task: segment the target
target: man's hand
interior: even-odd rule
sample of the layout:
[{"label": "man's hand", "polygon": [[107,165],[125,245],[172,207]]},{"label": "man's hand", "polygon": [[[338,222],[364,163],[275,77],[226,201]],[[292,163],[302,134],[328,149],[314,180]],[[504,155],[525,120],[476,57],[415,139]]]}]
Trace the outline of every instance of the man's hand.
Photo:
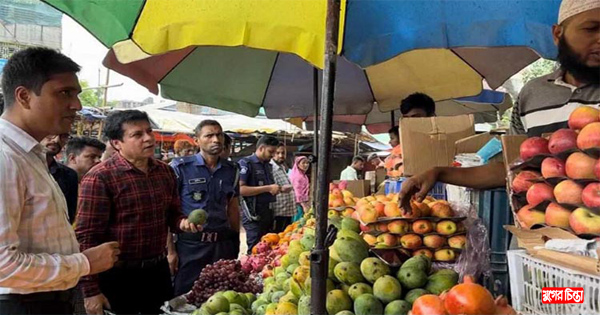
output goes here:
[{"label": "man's hand", "polygon": [[401,207],[404,213],[411,213],[410,199],[414,196],[418,202],[422,202],[422,200],[426,197],[428,192],[432,189],[438,179],[438,173],[436,169],[432,169],[423,173],[409,178],[402,182],[401,189],[399,196],[398,202]]},{"label": "man's hand", "polygon": [[292,185],[283,185],[281,188],[281,192],[284,193],[288,193],[292,191],[293,187]]},{"label": "man's hand", "polygon": [[269,193],[271,193],[273,195],[277,195],[281,191],[281,187],[280,186],[276,184],[273,184],[268,186],[269,188]]},{"label": "man's hand", "polygon": [[90,267],[90,271],[89,275],[93,275],[107,270],[113,267],[114,263],[118,262],[118,256],[120,253],[119,245],[118,242],[109,242],[101,244],[95,247],[90,248],[82,252],[87,258],[89,262]]},{"label": "man's hand", "polygon": [[191,233],[195,233],[199,232],[203,230],[203,227],[200,225],[196,225],[189,222],[188,219],[182,219],[179,226],[182,231],[185,232]]},{"label": "man's hand", "polygon": [[84,299],[84,304],[87,314],[92,315],[102,315],[104,314],[103,310],[106,309],[110,310],[111,308],[109,302],[106,297],[102,294],[100,294],[95,296],[87,298]]},{"label": "man's hand", "polygon": [[179,261],[178,256],[176,252],[169,252],[167,256],[168,261],[170,270],[172,276],[174,276],[178,270],[178,263]]}]

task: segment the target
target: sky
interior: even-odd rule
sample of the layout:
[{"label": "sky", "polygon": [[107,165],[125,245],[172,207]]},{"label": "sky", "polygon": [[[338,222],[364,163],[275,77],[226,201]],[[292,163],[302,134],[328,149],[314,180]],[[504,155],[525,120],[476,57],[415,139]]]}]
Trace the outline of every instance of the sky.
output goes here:
[{"label": "sky", "polygon": [[[88,82],[90,87],[98,86],[98,71],[101,70],[100,79],[100,85],[104,85],[107,69],[101,64],[108,49],[104,46],[86,30],[68,16],[63,15],[62,24],[62,47],[63,53],[69,56],[82,67],[79,78]],[[124,83],[122,87],[108,88],[107,100],[128,100],[141,101],[148,97],[153,97],[156,102],[162,99],[158,96],[151,93],[146,89],[132,80],[111,70],[109,78],[109,85]]]}]

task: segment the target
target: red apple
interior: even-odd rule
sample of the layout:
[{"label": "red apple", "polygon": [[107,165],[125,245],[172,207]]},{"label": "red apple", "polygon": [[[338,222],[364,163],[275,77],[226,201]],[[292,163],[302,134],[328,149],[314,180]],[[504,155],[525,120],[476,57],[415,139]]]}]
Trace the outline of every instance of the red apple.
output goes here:
[{"label": "red apple", "polygon": [[597,179],[600,179],[600,158],[596,163],[595,167],[594,168],[594,173]]},{"label": "red apple", "polygon": [[581,106],[574,110],[570,115],[568,121],[569,128],[576,130],[579,130],[583,128],[587,125],[596,122],[600,121],[600,110],[589,106]]},{"label": "red apple", "polygon": [[550,136],[548,143],[548,148],[551,154],[556,154],[570,149],[577,148],[577,134],[574,130],[570,129],[559,129]]},{"label": "red apple", "polygon": [[520,149],[520,156],[522,160],[527,160],[537,155],[542,154],[549,154],[550,152],[548,148],[548,140],[540,137],[532,137],[527,139],[521,144]]},{"label": "red apple", "polygon": [[600,147],[600,122],[596,122],[588,125],[583,128],[579,133],[577,140],[577,147],[583,150],[592,148],[596,148]]},{"label": "red apple", "polygon": [[553,191],[553,187],[545,183],[534,183],[528,190],[526,196],[527,201],[529,205],[535,206],[539,204],[544,201],[553,199],[554,197]]},{"label": "red apple", "polygon": [[582,200],[585,205],[590,208],[599,207],[600,207],[600,183],[590,183],[583,189],[582,194]]},{"label": "red apple", "polygon": [[526,192],[533,184],[534,183],[529,180],[537,179],[542,175],[538,173],[533,171],[521,171],[515,178],[512,183],[512,187],[513,191],[517,193],[522,192]]},{"label": "red apple", "polygon": [[562,203],[569,204],[578,205],[582,204],[582,199],[581,195],[583,190],[581,186],[575,182],[571,180],[564,180],[557,184],[554,189],[554,195],[557,202]]},{"label": "red apple", "polygon": [[[565,169],[565,162],[557,158],[552,157],[548,157],[543,160],[541,167],[541,173],[544,178],[564,177],[566,176]],[[599,169],[600,172],[600,166]]]},{"label": "red apple", "polygon": [[565,228],[569,228],[569,218],[572,212],[568,210],[555,203],[550,203],[545,211],[545,223],[550,226]]},{"label": "red apple", "polygon": [[565,164],[565,170],[566,174],[569,178],[576,179],[594,179],[596,178],[594,170],[597,160],[581,152],[575,152],[568,157]]}]

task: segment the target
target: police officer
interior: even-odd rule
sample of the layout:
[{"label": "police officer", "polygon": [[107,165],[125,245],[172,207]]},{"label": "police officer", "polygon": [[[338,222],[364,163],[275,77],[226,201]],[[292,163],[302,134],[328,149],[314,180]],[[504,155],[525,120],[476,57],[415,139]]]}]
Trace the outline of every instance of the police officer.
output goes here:
[{"label": "police officer", "polygon": [[252,247],[258,243],[263,235],[269,232],[273,224],[274,218],[273,210],[270,204],[276,200],[276,195],[281,191],[281,187],[275,183],[270,162],[274,155],[279,142],[276,138],[269,136],[263,136],[258,140],[255,153],[253,155],[243,158],[238,162],[240,166],[240,193],[243,198],[242,205],[242,221],[246,234],[248,247],[248,251],[251,251]]},{"label": "police officer", "polygon": [[178,257],[177,271],[174,280],[174,290],[176,296],[189,292],[204,267],[221,259],[237,259],[239,252],[239,236],[240,220],[238,196],[239,192],[239,171],[236,164],[220,158],[223,148],[224,134],[219,123],[213,120],[204,120],[195,128],[196,138],[196,143],[200,149],[199,154],[174,159],[171,164],[177,176],[183,212],[187,215],[195,209],[204,209],[208,214],[208,218],[202,233],[188,233],[178,234],[175,243],[176,253]]}]

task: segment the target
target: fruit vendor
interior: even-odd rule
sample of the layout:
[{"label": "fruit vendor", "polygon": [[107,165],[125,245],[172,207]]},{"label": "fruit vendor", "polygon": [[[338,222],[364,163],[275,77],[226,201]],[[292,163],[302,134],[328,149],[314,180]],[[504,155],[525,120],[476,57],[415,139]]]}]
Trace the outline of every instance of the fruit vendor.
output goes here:
[{"label": "fruit vendor", "polygon": [[281,187],[275,183],[271,165],[270,162],[274,155],[279,142],[276,138],[269,136],[263,136],[257,141],[256,150],[253,155],[243,158],[238,162],[240,167],[240,193],[243,198],[242,207],[242,221],[246,234],[248,247],[248,251],[251,251],[252,247],[257,244],[262,236],[269,232],[272,227],[274,219],[274,214],[271,204],[276,201],[276,197],[281,191]]},{"label": "fruit vendor", "polygon": [[[526,134],[530,137],[566,128],[569,115],[578,106],[590,106],[597,107],[600,103],[600,0],[562,0],[558,16],[558,23],[552,27],[552,35],[555,43],[558,47],[558,60],[561,67],[553,73],[532,80],[523,87],[513,108],[513,115],[511,121],[511,133],[516,134]],[[468,168],[437,167],[409,179],[403,183],[400,199],[403,205],[407,205],[412,195],[422,200],[437,181],[478,189],[487,189],[506,186],[506,172],[503,163],[492,163],[484,166]]]},{"label": "fruit vendor", "polygon": [[81,181],[75,232],[82,251],[105,241],[118,241],[121,247],[120,259],[112,269],[95,277],[85,277],[80,281],[88,314],[103,314],[103,308],[117,314],[158,314],[163,303],[174,296],[166,249],[168,230],[179,232],[196,232],[203,228],[190,223],[182,213],[176,178],[172,168],[154,158],[155,139],[147,113],[135,110],[112,112],[105,121],[104,132],[117,152],[87,173]]},{"label": "fruit vendor", "polygon": [[182,233],[176,236],[175,251],[168,254],[179,258],[174,280],[174,295],[178,296],[189,292],[204,267],[221,259],[236,259],[239,254],[239,238],[240,220],[238,196],[239,192],[239,173],[236,165],[221,157],[224,146],[224,134],[221,126],[216,120],[204,120],[195,128],[196,138],[196,145],[200,148],[200,152],[192,156],[177,158],[170,162],[176,173],[183,213],[188,215],[196,209],[203,209],[208,213],[207,220],[201,233]]},{"label": "fruit vendor", "polygon": [[0,314],[73,314],[72,297],[75,286],[81,277],[102,272],[112,267],[119,255],[119,244],[115,242],[103,243],[80,252],[79,245],[67,218],[67,203],[57,183],[51,176],[40,141],[50,135],[68,132],[81,105],[78,95],[81,90],[77,76],[80,67],[69,58],[52,49],[35,47],[21,50],[12,55],[3,70],[2,87],[5,98],[5,105],[0,121],[0,182],[3,188],[0,193]]}]

